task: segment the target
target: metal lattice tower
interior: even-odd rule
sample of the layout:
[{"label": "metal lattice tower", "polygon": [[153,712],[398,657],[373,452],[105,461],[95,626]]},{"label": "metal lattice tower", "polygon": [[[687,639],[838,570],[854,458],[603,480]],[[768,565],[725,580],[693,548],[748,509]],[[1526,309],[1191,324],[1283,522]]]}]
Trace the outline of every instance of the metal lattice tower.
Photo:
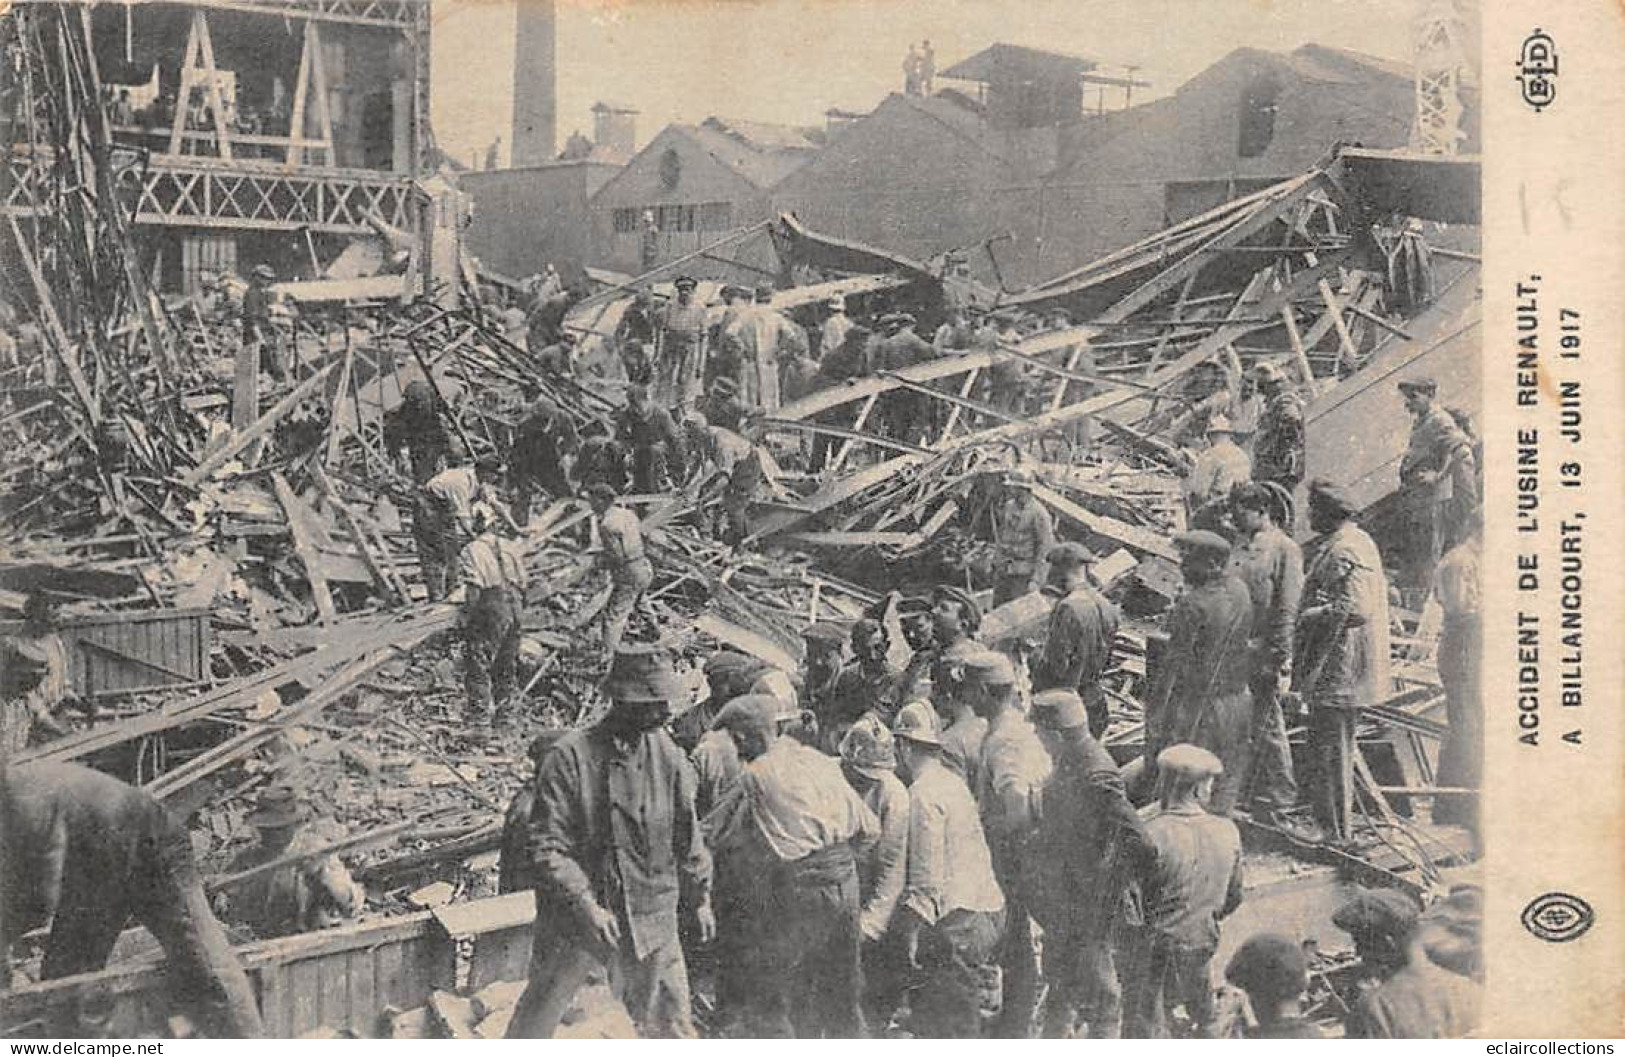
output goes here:
[{"label": "metal lattice tower", "polygon": [[1466,135],[1462,129],[1463,105],[1461,99],[1462,80],[1469,61],[1463,46],[1466,25],[1459,0],[1420,0],[1414,58],[1415,96],[1415,119],[1411,139],[1411,149],[1425,154],[1456,155]]}]

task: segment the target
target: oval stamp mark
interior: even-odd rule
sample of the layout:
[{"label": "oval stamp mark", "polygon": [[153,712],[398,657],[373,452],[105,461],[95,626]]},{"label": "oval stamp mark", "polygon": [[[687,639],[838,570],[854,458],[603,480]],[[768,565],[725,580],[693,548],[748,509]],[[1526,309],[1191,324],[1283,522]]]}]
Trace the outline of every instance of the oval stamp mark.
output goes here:
[{"label": "oval stamp mark", "polygon": [[1595,914],[1591,906],[1579,897],[1564,892],[1550,892],[1531,901],[1522,912],[1521,922],[1528,931],[1539,939],[1555,943],[1566,942],[1576,939],[1588,931],[1595,921]]}]

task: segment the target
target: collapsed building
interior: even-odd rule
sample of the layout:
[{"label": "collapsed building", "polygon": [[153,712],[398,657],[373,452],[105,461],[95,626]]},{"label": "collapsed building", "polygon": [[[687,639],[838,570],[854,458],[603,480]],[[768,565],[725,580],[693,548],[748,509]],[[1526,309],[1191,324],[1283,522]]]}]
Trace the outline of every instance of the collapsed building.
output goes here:
[{"label": "collapsed building", "polygon": [[[67,6],[6,20],[21,67],[64,79],[24,94],[29,158],[53,157],[7,230],[21,262],[5,293],[29,327],[6,391],[3,604],[45,589],[63,603],[83,710],[73,734],[31,746],[9,762],[78,759],[137,782],[190,822],[215,894],[244,881],[221,867],[245,841],[250,797],[271,782],[298,780],[340,830],[318,852],[344,856],[371,895],[360,923],[240,947],[272,1035],[485,1034],[526,967],[534,908],[528,893],[495,894],[494,863],[506,798],[524,781],[523,748],[536,733],[588,722],[600,705],[594,644],[583,634],[610,594],[587,575],[585,513],[572,499],[552,503],[521,537],[528,573],[520,723],[488,738],[459,725],[454,606],[428,601],[404,516],[412,487],[388,441],[387,419],[413,379],[432,386],[471,451],[504,454],[526,393],[543,392],[577,423],[604,422],[624,398],[615,370],[564,381],[545,373],[490,309],[468,267],[439,263],[425,216],[394,215],[410,258],[397,274],[330,277],[287,291],[302,310],[283,324],[294,365],[242,414],[232,410],[240,335],[199,296],[158,297],[137,234],[147,190],[120,190],[119,150],[97,105],[96,26],[89,11]],[[1225,203],[1015,295],[978,285],[941,258],[921,262],[813,230],[789,215],[765,221],[780,275],[773,305],[808,317],[833,294],[868,314],[903,307],[934,323],[956,306],[1018,312],[1044,322],[1016,340],[826,387],[777,407],[761,426],[778,466],[769,493],[750,506],[745,539],[725,545],[706,529],[719,498],[699,485],[626,500],[640,514],[657,576],[631,632],[691,659],[724,645],[795,672],[807,625],[850,621],[945,575],[983,590],[987,482],[1017,463],[1031,468],[1063,535],[1104,556],[1102,580],[1129,617],[1114,649],[1107,745],[1123,763],[1143,744],[1143,697],[1178,580],[1172,537],[1185,524],[1178,498],[1188,433],[1213,373],[1277,361],[1308,404],[1310,470],[1357,495],[1394,570],[1418,568],[1394,467],[1404,446],[1394,381],[1428,373],[1448,400],[1474,405],[1478,386],[1477,161],[1344,148],[1302,174]],[[1441,888],[1474,857],[1468,834],[1428,819],[1443,707],[1423,584],[1402,581],[1393,693],[1360,726],[1359,804],[1367,840],[1354,850],[1301,846],[1261,825],[1248,830],[1254,891],[1241,916],[1326,919],[1342,878],[1373,879],[1420,893]],[[0,997],[7,1032],[41,1036],[97,1005],[120,1038],[168,1032],[165,981],[148,945],[130,935],[122,959],[98,974],[16,985]],[[586,297],[565,321],[589,346],[613,338],[634,286],[665,294],[680,262]],[[1034,593],[990,612],[984,640],[1015,652],[1041,629],[1049,601]],[[992,400],[987,377],[1017,367],[1031,383],[1020,408]],[[903,396],[918,428],[905,438],[877,427]],[[346,4],[316,3],[309,10],[354,19]]]}]

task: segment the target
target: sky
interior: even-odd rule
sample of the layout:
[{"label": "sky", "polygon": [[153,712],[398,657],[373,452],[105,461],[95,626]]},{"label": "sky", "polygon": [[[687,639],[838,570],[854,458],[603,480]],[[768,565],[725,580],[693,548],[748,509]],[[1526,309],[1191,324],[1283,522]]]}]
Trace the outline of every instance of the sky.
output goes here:
[{"label": "sky", "polygon": [[[902,84],[901,64],[911,42],[930,39],[940,70],[998,40],[1092,58],[1118,73],[1128,64],[1154,86],[1136,100],[1164,95],[1238,46],[1286,51],[1310,41],[1410,62],[1416,0],[686,0],[557,0],[558,146],[576,128],[591,136],[591,105],[600,99],[637,108],[639,146],[671,122],[697,123],[708,116],[819,126],[828,107],[867,112]],[[434,0],[433,125],[442,147],[464,161],[500,136],[505,159],[510,119],[515,4],[535,0]]]}]

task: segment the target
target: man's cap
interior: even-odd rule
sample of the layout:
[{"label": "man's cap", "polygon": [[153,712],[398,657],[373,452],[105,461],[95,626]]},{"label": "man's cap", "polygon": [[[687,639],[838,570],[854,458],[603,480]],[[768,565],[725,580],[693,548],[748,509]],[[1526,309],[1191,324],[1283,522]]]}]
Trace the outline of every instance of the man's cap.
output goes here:
[{"label": "man's cap", "polygon": [[714,730],[735,730],[755,728],[761,731],[772,731],[780,720],[782,710],[780,700],[769,694],[750,693],[731,699],[715,716],[711,725]]},{"label": "man's cap", "polygon": [[1327,480],[1318,478],[1310,482],[1308,490],[1308,500],[1311,507],[1324,509],[1345,519],[1355,516],[1358,512],[1358,508],[1349,498],[1342,488]]},{"label": "man's cap", "polygon": [[1206,433],[1234,433],[1234,428],[1228,417],[1221,413],[1216,413],[1210,419],[1207,426]]},{"label": "man's cap", "polygon": [[1016,679],[1013,665],[1008,657],[998,651],[983,649],[969,655],[962,662],[966,680],[982,685],[993,686],[1014,686]]},{"label": "man's cap", "polygon": [[865,713],[849,728],[839,743],[839,752],[843,761],[854,770],[877,777],[884,774],[895,772],[897,762],[893,734],[878,717],[871,713]]},{"label": "man's cap", "polygon": [[921,616],[929,614],[932,608],[931,598],[915,595],[917,596],[905,596],[899,599],[896,606],[899,616]]},{"label": "man's cap", "polygon": [[1253,376],[1258,380],[1285,381],[1285,373],[1279,364],[1270,360],[1261,360],[1253,366]]},{"label": "man's cap", "polygon": [[1420,909],[1414,899],[1392,889],[1370,889],[1360,888],[1332,916],[1333,924],[1354,938],[1357,944],[1373,945],[1380,940],[1402,941],[1408,938],[1417,926],[1420,916]]},{"label": "man's cap", "polygon": [[719,292],[724,299],[731,297],[745,297],[750,295],[750,291],[743,287],[733,284],[724,284]]},{"label": "man's cap", "polygon": [[615,653],[603,686],[604,694],[616,703],[672,702],[683,696],[685,688],[678,678],[672,661],[666,651],[654,647],[624,646]]},{"label": "man's cap", "polygon": [[895,738],[907,740],[926,745],[941,746],[942,742],[935,711],[925,702],[917,701],[905,705],[898,713],[893,722],[892,731]]},{"label": "man's cap", "polygon": [[1230,543],[1217,533],[1207,530],[1193,530],[1176,535],[1173,541],[1180,550],[1207,557],[1219,562],[1228,561],[1231,549]]},{"label": "man's cap", "polygon": [[690,276],[686,275],[680,275],[674,281],[674,287],[679,290],[687,289],[692,290],[697,287],[697,280]]},{"label": "man's cap", "polygon": [[788,673],[770,665],[763,665],[749,688],[750,694],[761,694],[773,698],[778,704],[777,719],[782,720],[795,720],[799,718],[795,688]]},{"label": "man's cap", "polygon": [[1223,766],[1219,758],[1208,750],[1186,743],[1180,743],[1165,749],[1157,755],[1156,762],[1159,773],[1172,777],[1194,780],[1217,776],[1223,772]]},{"label": "man's cap", "polygon": [[1031,705],[1032,716],[1038,726],[1057,731],[1087,727],[1089,719],[1083,700],[1075,690],[1058,688],[1044,691],[1034,695]]},{"label": "man's cap", "polygon": [[806,626],[802,634],[810,649],[815,644],[822,648],[839,650],[847,640],[847,632],[842,626],[830,621],[822,621]]},{"label": "man's cap", "polygon": [[462,438],[456,435],[452,435],[448,439],[446,451],[449,460],[454,464],[460,464],[466,462],[469,458],[469,448]]},{"label": "man's cap", "polygon": [[713,392],[725,397],[737,395],[738,389],[738,382],[728,376],[719,376],[712,381],[710,387]]},{"label": "man's cap", "polygon": [[714,676],[743,672],[757,663],[754,659],[744,654],[730,650],[722,650],[710,656],[704,663],[702,670],[708,679]]},{"label": "man's cap", "polygon": [[531,740],[527,747],[527,755],[534,764],[539,764],[541,760],[546,754],[568,731],[565,727],[560,729],[543,731]]},{"label": "man's cap", "polygon": [[245,819],[250,825],[264,829],[297,825],[305,821],[307,816],[304,805],[296,790],[286,785],[274,785],[263,788],[256,800],[254,809]]},{"label": "man's cap", "polygon": [[1418,376],[1397,381],[1397,388],[1404,393],[1415,393],[1431,397],[1437,395],[1438,385],[1434,378],[1426,376]]},{"label": "man's cap", "polygon": [[953,585],[939,585],[934,589],[933,600],[945,598],[952,600],[960,605],[969,626],[968,630],[974,631],[979,624],[982,616],[981,608],[972,595],[964,589]]},{"label": "man's cap", "polygon": [[755,287],[754,296],[756,301],[761,302],[766,302],[770,301],[776,292],[773,286],[766,284],[761,284]]},{"label": "man's cap", "polygon": [[886,635],[885,625],[873,618],[861,618],[850,627],[849,640],[854,644],[868,640],[878,635]]},{"label": "man's cap", "polygon": [[266,264],[259,264],[253,268],[252,273],[255,277],[267,280],[274,280],[276,277],[276,273],[272,267]]},{"label": "man's cap", "polygon": [[1087,547],[1074,541],[1063,541],[1051,547],[1045,557],[1051,565],[1063,568],[1069,568],[1088,565],[1096,561],[1096,557]]},{"label": "man's cap", "polygon": [[613,501],[617,496],[616,491],[608,484],[600,481],[589,484],[583,491],[583,495],[590,500]]},{"label": "man's cap", "polygon": [[1014,467],[1004,472],[1003,481],[1007,486],[1030,489],[1036,486],[1036,477],[1032,470],[1025,467]]},{"label": "man's cap", "polygon": [[1257,934],[1244,941],[1231,958],[1225,969],[1226,981],[1248,992],[1283,999],[1301,994],[1308,986],[1307,961],[1301,944],[1285,935],[1267,932]]},{"label": "man's cap", "polygon": [[828,308],[833,311],[845,311],[845,299],[841,296],[835,296],[828,299],[826,303]]}]

